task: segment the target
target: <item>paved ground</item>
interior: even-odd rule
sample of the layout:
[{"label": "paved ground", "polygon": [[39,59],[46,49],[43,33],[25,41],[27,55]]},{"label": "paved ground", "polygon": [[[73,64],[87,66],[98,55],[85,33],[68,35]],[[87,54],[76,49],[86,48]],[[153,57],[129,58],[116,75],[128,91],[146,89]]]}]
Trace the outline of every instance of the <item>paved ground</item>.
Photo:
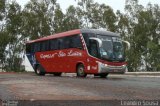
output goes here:
[{"label": "paved ground", "polygon": [[160,77],[141,77],[121,75],[109,75],[108,78],[95,78],[91,75],[86,78],[78,78],[73,75],[63,74],[63,76],[61,77],[55,77],[52,75],[41,76],[37,76],[33,73],[9,73],[7,74],[0,74],[0,99],[4,101],[5,100],[28,100],[32,101],[41,100],[160,100]]}]

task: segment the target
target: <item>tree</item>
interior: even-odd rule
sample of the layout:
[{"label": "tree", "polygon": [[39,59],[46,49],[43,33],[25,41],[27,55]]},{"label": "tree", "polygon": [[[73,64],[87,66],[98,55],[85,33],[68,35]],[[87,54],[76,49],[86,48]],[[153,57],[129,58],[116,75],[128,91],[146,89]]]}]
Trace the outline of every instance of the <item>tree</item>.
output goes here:
[{"label": "tree", "polygon": [[56,8],[54,14],[53,21],[54,19],[53,24],[52,26],[54,30],[54,34],[55,33],[66,31],[65,28],[66,26],[64,24],[64,19],[65,17],[59,5],[56,5]]},{"label": "tree", "polygon": [[40,1],[36,0],[32,0],[27,4],[26,4],[24,9],[23,12],[23,18],[22,16],[23,22],[23,26],[24,24],[22,35],[23,33],[23,36],[27,37],[28,35],[29,39],[34,39],[48,35],[49,35],[53,32],[53,28],[51,28],[51,25],[53,21],[52,18],[54,14],[53,11],[54,13],[55,4],[56,4],[55,0],[48,0]]},{"label": "tree", "polygon": [[108,30],[113,31],[115,32],[117,28],[116,27],[117,18],[111,7],[104,4],[100,4],[96,2],[95,2],[92,0],[82,0],[81,4],[80,2],[77,8],[78,15],[77,15],[79,18],[81,24],[82,22],[82,26],[80,27],[93,28],[103,28]]},{"label": "tree", "polygon": [[64,19],[64,23],[63,23],[65,27],[65,31],[76,29],[80,28],[81,23],[79,22],[78,17],[76,13],[77,12],[75,7],[72,5],[70,6],[69,6],[65,15]]},{"label": "tree", "polygon": [[116,32],[117,28],[116,26],[117,18],[115,14],[116,13],[114,13],[112,8],[108,6],[105,6],[104,4],[100,6],[103,7],[104,11],[103,16],[103,20],[106,25],[106,27],[109,31]]},{"label": "tree", "polygon": [[8,36],[7,48],[5,49],[7,50],[5,56],[6,54],[6,66],[7,70],[18,70],[21,68],[19,67],[21,63],[19,61],[18,64],[15,60],[22,58],[21,55],[22,48],[21,43],[22,45],[21,40],[22,40],[21,37],[20,33],[21,31],[22,20],[21,15],[22,14],[21,11],[21,6],[17,3],[15,1],[11,1],[13,2],[6,4],[6,12],[7,10],[5,19],[6,21],[6,28],[5,26],[7,36]]},{"label": "tree", "polygon": [[154,8],[153,5],[149,3],[147,7],[147,10],[150,16],[148,18],[148,26],[147,24],[148,34],[147,32],[149,39],[146,46],[147,50],[146,57],[147,62],[150,66],[150,67],[147,65],[146,67],[149,71],[148,67],[151,68],[151,70],[155,71],[159,71],[160,69],[160,44],[159,40],[160,42],[160,23],[159,25],[160,21],[160,7],[158,5],[154,5]]},{"label": "tree", "polygon": [[3,19],[5,10],[5,0],[0,0],[0,21]]},{"label": "tree", "polygon": [[[159,34],[158,36],[156,29],[157,31],[159,21],[158,12],[159,11],[158,8],[154,9],[151,4],[148,4],[148,8],[144,8],[143,6],[138,4],[138,0],[127,0],[126,5],[127,16],[129,20],[129,30],[128,28],[129,41],[130,41],[132,46],[131,49],[130,53],[128,54],[129,56],[129,66],[132,71],[142,70],[142,66],[145,67],[144,70],[154,70],[152,71],[158,70],[152,67],[157,67],[157,65],[160,62],[155,59],[157,58],[159,53],[158,38]],[[158,52],[154,50],[158,48]],[[150,49],[152,48],[153,50]]]},{"label": "tree", "polygon": [[6,58],[5,57],[6,47],[9,42],[9,38],[7,33],[5,29],[1,29],[0,32],[0,64],[2,65],[2,69],[4,69],[5,65],[5,60]]}]

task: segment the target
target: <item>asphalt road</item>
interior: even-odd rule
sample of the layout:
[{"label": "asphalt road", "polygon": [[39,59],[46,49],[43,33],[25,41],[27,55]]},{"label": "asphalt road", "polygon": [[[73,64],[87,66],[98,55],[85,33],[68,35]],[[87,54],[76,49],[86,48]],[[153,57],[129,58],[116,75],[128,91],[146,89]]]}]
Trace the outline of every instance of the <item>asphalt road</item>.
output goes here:
[{"label": "asphalt road", "polygon": [[[64,73],[62,77],[56,77],[52,75],[40,76],[38,76],[33,73],[10,73],[4,74],[0,74],[0,99],[3,101],[9,100],[34,101],[39,101],[38,103],[43,100],[47,101],[45,100],[53,100],[49,102],[60,100],[66,104],[66,100],[70,106],[72,102],[76,100],[76,106],[78,101],[80,103],[90,102],[95,105],[94,101],[95,102],[101,105],[106,105],[106,100],[112,104],[114,106],[116,102],[122,105],[122,101],[120,100],[160,100],[160,77],[140,77],[124,75],[110,75],[106,78],[97,78],[91,75],[86,78],[79,78],[74,75],[65,74]],[[65,104],[61,104],[62,106]],[[83,105],[85,104],[81,104],[79,105]]]}]

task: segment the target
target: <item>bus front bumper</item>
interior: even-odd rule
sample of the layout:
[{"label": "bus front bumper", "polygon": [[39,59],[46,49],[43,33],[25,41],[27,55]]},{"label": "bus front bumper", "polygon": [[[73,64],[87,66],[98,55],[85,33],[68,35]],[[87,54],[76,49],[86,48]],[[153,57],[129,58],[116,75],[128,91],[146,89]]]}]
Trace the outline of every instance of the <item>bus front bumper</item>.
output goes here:
[{"label": "bus front bumper", "polygon": [[123,74],[128,71],[127,66],[125,65],[117,66],[113,66],[101,63],[98,63],[98,68],[99,66],[98,73],[112,73]]}]

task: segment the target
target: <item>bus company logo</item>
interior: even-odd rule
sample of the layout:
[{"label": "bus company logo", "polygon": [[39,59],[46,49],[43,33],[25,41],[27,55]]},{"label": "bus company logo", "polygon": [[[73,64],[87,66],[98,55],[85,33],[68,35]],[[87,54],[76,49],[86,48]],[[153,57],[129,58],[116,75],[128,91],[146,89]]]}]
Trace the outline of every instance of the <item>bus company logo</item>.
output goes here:
[{"label": "bus company logo", "polygon": [[65,57],[66,55],[67,54],[61,51],[58,53],[58,57]]},{"label": "bus company logo", "polygon": [[55,53],[53,54],[42,54],[41,53],[40,58],[45,59],[54,58]]},{"label": "bus company logo", "polygon": [[68,53],[68,56],[82,56],[82,53],[75,51],[73,52],[71,49]]},{"label": "bus company logo", "polygon": [[61,51],[57,52],[59,53],[47,54],[41,54],[40,57],[41,59],[45,59],[54,58],[56,54],[57,57],[60,57],[71,56],[69,57],[74,56],[82,56],[82,53],[75,51],[70,50],[70,51],[66,53]]}]

